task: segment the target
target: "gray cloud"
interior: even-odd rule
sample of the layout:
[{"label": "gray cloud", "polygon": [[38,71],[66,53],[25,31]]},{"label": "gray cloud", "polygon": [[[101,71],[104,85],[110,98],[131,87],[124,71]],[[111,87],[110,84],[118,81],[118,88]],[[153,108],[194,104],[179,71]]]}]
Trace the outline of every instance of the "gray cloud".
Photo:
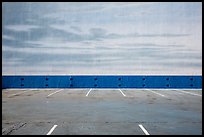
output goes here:
[{"label": "gray cloud", "polygon": [[[190,34],[174,34],[168,33],[164,33],[162,34],[137,34],[134,36],[138,37],[179,37],[190,36]],[[134,35],[135,34],[132,35],[133,37]]]},{"label": "gray cloud", "polygon": [[[20,28],[16,26],[11,27],[7,30],[4,30],[3,35],[7,35],[15,39],[17,41],[15,42],[10,42],[8,38],[4,37],[3,38],[5,44],[7,45],[18,44],[19,46],[26,41],[35,41],[40,40],[44,38],[53,38],[53,40],[57,39],[66,42],[66,41],[71,42],[93,41],[95,41],[109,39],[118,39],[128,37],[126,38],[133,37],[180,37],[189,36],[189,34],[167,34],[169,33],[161,34],[142,34],[134,33],[126,34],[108,33],[108,31],[102,28],[90,28],[90,33],[81,33],[80,34],[81,31],[80,27],[74,26],[70,26],[71,29],[73,29],[79,33],[77,33],[69,31],[51,27],[45,25],[37,26],[29,26],[28,24],[26,29],[26,24],[23,31],[20,31]],[[20,25],[22,29],[24,25]]]},{"label": "gray cloud", "polygon": [[70,28],[78,32],[82,32],[81,28],[76,26],[70,26]]},{"label": "gray cloud", "polygon": [[[3,51],[3,59],[7,62],[11,61],[11,63],[13,59],[18,59],[19,61],[17,65],[27,66],[26,65],[32,66],[41,65],[42,67],[50,64],[56,64],[61,67],[65,67],[68,65],[73,66],[77,66],[86,67],[95,65],[100,66],[108,65],[109,66],[119,65],[121,64],[131,66],[137,65],[144,66],[150,65],[153,67],[175,67],[183,67],[181,66],[190,67],[198,67],[203,63],[200,63],[201,57],[199,53],[186,51],[186,52],[182,51],[182,52],[177,51],[175,47],[173,51],[171,50],[173,45],[169,46],[153,44],[149,43],[140,43],[130,44],[126,43],[118,45],[120,46],[117,49],[113,48],[114,49],[107,48],[101,47],[103,48],[97,47],[98,51],[96,53],[95,49],[90,49],[88,50],[82,46],[78,48],[78,52],[74,53],[71,52],[59,54],[55,54],[55,49],[53,49],[53,54],[52,52],[48,53],[40,52],[47,49],[39,47],[39,52],[32,52],[32,51],[28,53],[23,50],[19,51],[20,50],[15,50],[16,46],[12,51]],[[32,47],[32,44],[28,44],[23,46]],[[175,45],[173,46],[179,48],[183,46],[181,45],[179,46]],[[67,49],[64,47],[58,47],[57,49],[61,48],[62,49]],[[36,46],[33,46],[33,49],[36,50]],[[119,48],[126,46],[128,48]],[[47,47],[48,50],[52,47]],[[164,46],[167,48],[162,48]],[[133,48],[129,48],[132,46]],[[70,49],[71,50],[74,48]]]}]

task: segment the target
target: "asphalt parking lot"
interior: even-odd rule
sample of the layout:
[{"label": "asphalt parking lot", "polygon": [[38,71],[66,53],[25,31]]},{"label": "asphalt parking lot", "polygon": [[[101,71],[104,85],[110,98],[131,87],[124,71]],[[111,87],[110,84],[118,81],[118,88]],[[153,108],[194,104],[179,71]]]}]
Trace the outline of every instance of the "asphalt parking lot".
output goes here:
[{"label": "asphalt parking lot", "polygon": [[2,135],[202,135],[202,90],[176,90],[136,89],[2,89]]}]

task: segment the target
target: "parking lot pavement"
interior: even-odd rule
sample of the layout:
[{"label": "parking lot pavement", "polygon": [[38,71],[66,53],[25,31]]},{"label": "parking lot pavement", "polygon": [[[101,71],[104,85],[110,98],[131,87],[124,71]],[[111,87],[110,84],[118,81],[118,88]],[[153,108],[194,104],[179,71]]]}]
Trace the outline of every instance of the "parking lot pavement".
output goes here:
[{"label": "parking lot pavement", "polygon": [[2,135],[44,135],[48,134],[53,135],[85,135],[125,135],[129,134],[134,135],[184,135],[202,135],[202,90],[179,90],[133,89],[90,89],[49,89],[48,90],[40,89],[29,90],[25,89],[21,90],[17,89],[13,90],[2,89]]}]

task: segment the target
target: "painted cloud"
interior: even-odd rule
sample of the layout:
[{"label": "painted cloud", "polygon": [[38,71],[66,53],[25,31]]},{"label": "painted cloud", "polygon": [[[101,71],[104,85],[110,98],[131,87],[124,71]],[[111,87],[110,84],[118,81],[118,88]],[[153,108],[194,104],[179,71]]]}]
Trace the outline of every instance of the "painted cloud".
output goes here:
[{"label": "painted cloud", "polygon": [[98,3],[76,3],[72,2],[68,3],[39,3],[25,2],[19,3],[2,3],[2,63],[3,75],[38,74],[48,74],[52,75],[57,74],[133,74],[137,75],[142,74],[172,74],[201,75],[202,71],[202,3],[197,2],[175,3],[120,3],[104,3],[106,2]]}]

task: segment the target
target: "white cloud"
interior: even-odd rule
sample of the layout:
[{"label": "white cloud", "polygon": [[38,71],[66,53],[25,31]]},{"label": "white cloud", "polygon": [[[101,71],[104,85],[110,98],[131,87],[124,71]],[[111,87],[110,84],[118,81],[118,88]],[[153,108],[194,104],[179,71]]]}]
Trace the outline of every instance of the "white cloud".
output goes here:
[{"label": "white cloud", "polygon": [[26,32],[32,30],[30,29],[34,29],[39,28],[39,26],[33,25],[5,25],[5,27],[4,25],[5,29],[12,30],[10,31],[22,32],[22,31]]},{"label": "white cloud", "polygon": [[15,38],[11,36],[7,35],[2,35],[2,39],[9,40],[15,40]]},{"label": "white cloud", "polygon": [[68,24],[62,24],[64,25],[60,24],[53,24],[55,25],[50,25],[50,27],[56,29],[60,30],[74,33],[79,34],[85,34],[84,30],[83,32],[82,29],[80,27],[76,26],[71,26]]}]

